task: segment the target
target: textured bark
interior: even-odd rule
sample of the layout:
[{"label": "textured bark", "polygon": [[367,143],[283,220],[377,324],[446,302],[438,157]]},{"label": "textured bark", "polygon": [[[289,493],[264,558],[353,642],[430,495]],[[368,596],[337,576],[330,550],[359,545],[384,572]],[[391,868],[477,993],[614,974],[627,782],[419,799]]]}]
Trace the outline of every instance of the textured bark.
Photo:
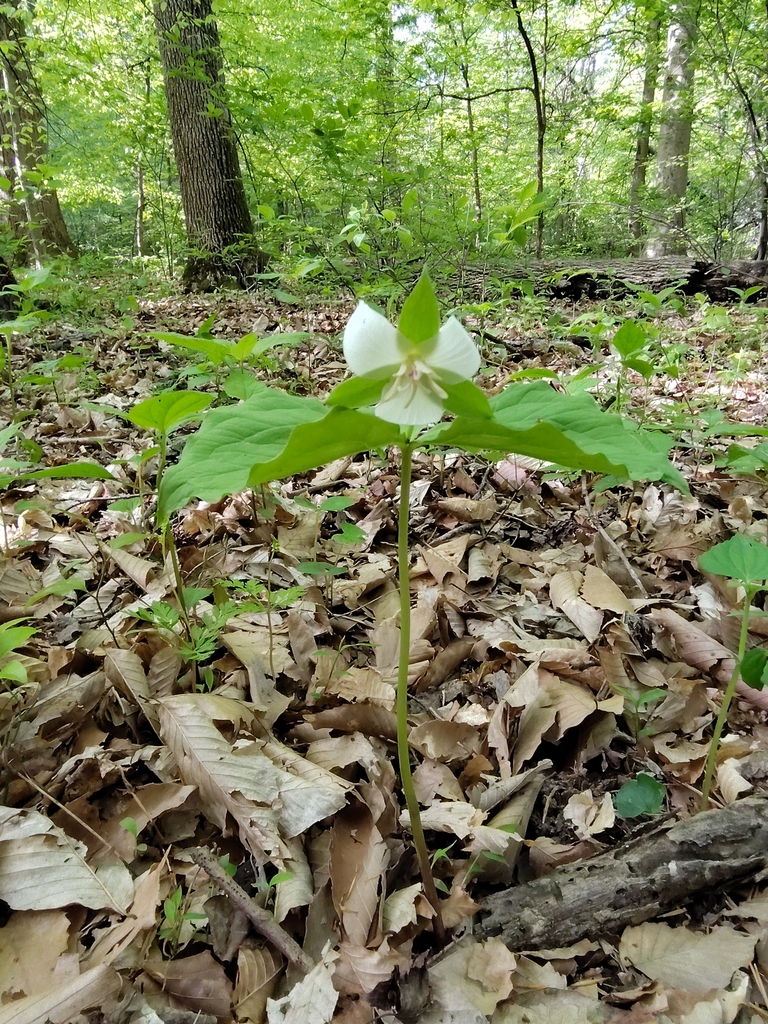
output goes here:
[{"label": "textured bark", "polygon": [[218,28],[212,14],[211,0],[154,0],[154,14],[164,75],[168,112],[190,253],[183,277],[187,290],[211,290],[227,278],[235,277],[241,285],[258,267],[259,259],[252,236],[252,223],[246,200],[229,110],[226,104]]},{"label": "textured bark", "polygon": [[16,296],[11,292],[4,291],[7,287],[16,283],[12,270],[4,259],[0,256],[0,314],[8,313],[12,313],[16,304]]},{"label": "textured bark", "polygon": [[665,255],[686,253],[686,243],[684,232],[684,205],[688,180],[688,165],[694,108],[694,74],[700,0],[679,0],[674,10],[667,38],[666,62],[656,164],[656,182],[664,207],[659,213],[646,246],[646,255],[651,258]]},{"label": "textured bark", "polygon": [[[2,221],[24,248],[27,258],[40,262],[50,253],[76,255],[77,251],[69,235],[55,190],[41,187],[37,177],[40,167],[47,161],[47,144],[44,104],[32,70],[28,51],[25,24],[20,16],[0,10],[0,122],[3,140],[0,152],[0,174],[10,182],[9,189],[0,191],[0,204]],[[14,198],[17,192],[23,192],[22,199]],[[15,0],[13,5],[18,11],[19,3]]]},{"label": "textured bark", "polygon": [[768,799],[751,799],[739,801],[727,809],[711,811],[654,831],[609,852],[577,864],[564,866],[533,882],[492,895],[482,903],[481,929],[486,935],[499,935],[511,950],[565,947],[583,938],[617,934],[626,926],[639,924],[702,893],[737,885],[753,878],[768,866]]},{"label": "textured bark", "polygon": [[660,63],[659,41],[660,37],[660,20],[654,17],[649,23],[646,38],[645,71],[637,134],[630,199],[629,225],[630,235],[639,240],[645,231],[641,212],[641,194],[646,184],[647,172],[650,150],[650,141],[655,95]]}]

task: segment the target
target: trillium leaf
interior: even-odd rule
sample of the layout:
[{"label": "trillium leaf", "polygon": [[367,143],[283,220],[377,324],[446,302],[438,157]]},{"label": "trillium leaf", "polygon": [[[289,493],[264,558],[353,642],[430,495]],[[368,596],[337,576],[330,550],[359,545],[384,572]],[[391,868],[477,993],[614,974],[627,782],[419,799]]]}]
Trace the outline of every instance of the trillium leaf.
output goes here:
[{"label": "trillium leaf", "polygon": [[568,396],[556,392],[546,384],[537,382],[529,384],[515,384],[489,401],[494,414],[491,420],[458,418],[451,423],[438,425],[422,436],[422,440],[478,451],[487,450],[511,452],[569,467],[602,473],[615,474],[618,478],[664,480],[687,492],[687,482],[666,458],[670,446],[667,439],[637,428],[635,424],[600,409],[589,395]]},{"label": "trillium leaf", "polygon": [[214,396],[192,391],[169,392],[150,398],[139,403],[131,409],[127,416],[129,421],[140,427],[167,435],[176,427],[193,418],[198,413],[209,406]]},{"label": "trillium leaf", "polygon": [[234,346],[230,343],[222,342],[209,337],[195,336],[190,337],[172,332],[149,332],[150,337],[202,354],[214,365],[222,365],[228,357],[232,357],[232,350]]},{"label": "trillium leaf", "polygon": [[311,423],[328,415],[328,409],[319,401],[292,395],[270,388],[264,389],[240,405],[214,409],[207,416],[198,432],[190,437],[178,463],[165,472],[159,494],[158,517],[162,521],[194,497],[213,502],[228,494],[237,493],[247,486],[251,467],[255,464],[268,463],[283,452],[294,429],[300,424]]},{"label": "trillium leaf", "polygon": [[295,428],[283,450],[273,460],[253,463],[247,482],[250,486],[290,476],[320,467],[336,459],[370,450],[403,443],[405,439],[397,426],[368,413],[349,409],[336,408],[329,410],[322,419],[303,424]]},{"label": "trillium leaf", "polygon": [[471,381],[467,380],[454,385],[443,385],[448,397],[445,401],[445,408],[452,413],[473,418],[490,419],[494,414],[487,397],[481,389]]},{"label": "trillium leaf", "polygon": [[333,407],[358,408],[376,404],[379,400],[385,386],[389,382],[384,379],[380,380],[372,380],[354,376],[338,384],[331,392],[326,400],[326,405]]},{"label": "trillium leaf", "polygon": [[698,560],[699,568],[705,572],[724,576],[748,584],[754,584],[768,579],[768,546],[760,541],[742,534],[736,534],[728,540],[717,545],[701,555]]},{"label": "trillium leaf", "polygon": [[439,307],[431,280],[425,272],[420,278],[416,285],[404,302],[398,323],[398,329],[401,334],[414,344],[419,345],[432,339],[437,335],[440,327],[440,314]]}]

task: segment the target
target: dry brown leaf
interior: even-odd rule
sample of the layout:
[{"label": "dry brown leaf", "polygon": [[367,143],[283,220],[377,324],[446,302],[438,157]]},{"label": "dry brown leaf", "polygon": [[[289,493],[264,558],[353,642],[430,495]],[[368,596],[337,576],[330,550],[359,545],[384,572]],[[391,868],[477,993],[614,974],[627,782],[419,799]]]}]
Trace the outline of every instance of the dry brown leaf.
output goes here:
[{"label": "dry brown leaf", "polygon": [[401,952],[390,948],[386,938],[377,949],[369,949],[346,940],[341,943],[339,949],[340,954],[334,977],[334,983],[341,993],[347,995],[368,995],[376,987],[389,979],[396,968],[405,969],[409,961]]},{"label": "dry brown leaf", "polygon": [[568,570],[555,575],[552,579],[549,586],[550,596],[553,606],[563,611],[566,616],[573,622],[590,643],[594,642],[600,634],[603,620],[603,613],[578,596],[583,580],[581,573],[574,570]]},{"label": "dry brown leaf", "polygon": [[516,968],[516,961],[514,956],[499,939],[492,938],[482,942],[472,941],[460,946],[429,968],[430,983],[435,991],[435,998],[443,1008],[457,1009],[461,1004],[457,998],[458,993],[479,1013],[489,1015],[493,1013],[498,1003],[507,998],[513,987],[512,976]]},{"label": "dry brown leaf", "polygon": [[261,1024],[265,1020],[267,1003],[273,993],[283,966],[283,959],[281,955],[267,946],[242,946],[238,951],[236,980],[232,998],[233,1006],[239,1020],[247,1021],[251,1024]]},{"label": "dry brown leaf", "polygon": [[413,728],[409,735],[409,745],[432,760],[446,762],[465,759],[480,751],[481,739],[477,729],[472,726],[463,723],[438,719],[429,721]]},{"label": "dry brown leaf", "polygon": [[92,1008],[102,1011],[108,1006],[110,998],[118,993],[122,984],[120,976],[108,965],[99,965],[72,978],[54,985],[40,994],[0,1007],[0,1024],[67,1024],[85,1010]]},{"label": "dry brown leaf", "polygon": [[389,861],[389,854],[383,837],[374,823],[370,810],[360,803],[349,806],[336,815],[332,831],[330,873],[333,899],[344,934],[352,947],[364,947],[368,941],[370,932],[378,910],[380,896],[383,890],[384,873]]},{"label": "dry brown leaf", "polygon": [[582,596],[592,606],[617,613],[634,612],[634,607],[618,585],[601,569],[593,565],[587,565],[585,572],[585,576],[582,588]]},{"label": "dry brown leaf", "polygon": [[417,920],[416,899],[423,891],[422,883],[416,883],[403,889],[397,890],[389,895],[384,902],[382,912],[382,928],[385,934],[394,934],[409,925],[416,924]]},{"label": "dry brown leaf", "polygon": [[66,952],[69,940],[70,919],[62,910],[15,912],[0,932],[0,1004],[15,1002],[26,997],[42,994],[55,985],[54,969],[61,954]]},{"label": "dry brown leaf", "polygon": [[232,986],[222,966],[213,957],[209,949],[197,954],[170,961],[146,960],[143,970],[162,984],[164,990],[183,1005],[195,1011],[213,1015],[221,1019],[227,1019],[231,1014]]},{"label": "dry brown leaf", "polygon": [[739,762],[738,758],[728,757],[717,767],[717,786],[723,798],[727,804],[731,804],[743,793],[750,791],[754,787],[739,773]]},{"label": "dry brown leaf", "polygon": [[698,670],[711,672],[718,680],[725,682],[731,677],[734,665],[734,656],[727,648],[709,636],[695,624],[688,621],[669,608],[654,608],[651,613],[652,618],[670,634],[681,659]]},{"label": "dry brown leaf", "polygon": [[670,988],[702,993],[718,988],[726,988],[737,970],[748,965],[753,956],[756,937],[744,935],[727,926],[716,927],[706,934],[683,927],[672,928],[663,923],[647,922],[638,926],[625,929],[619,947],[620,955],[648,977]]},{"label": "dry brown leaf", "polygon": [[593,797],[591,788],[574,795],[569,799],[562,812],[565,819],[571,822],[579,839],[587,839],[612,827],[615,822],[615,812],[610,793],[605,793],[600,801]]},{"label": "dry brown leaf", "polygon": [[135,896],[124,920],[98,936],[94,944],[88,952],[85,962],[96,964],[115,964],[137,937],[154,929],[157,922],[157,909],[160,902],[160,883],[167,870],[165,862],[161,861],[153,866],[137,878]]},{"label": "dry brown leaf", "polygon": [[[421,812],[422,827],[426,830],[441,831],[453,833],[460,839],[464,839],[473,832],[474,828],[483,824],[486,814],[466,802],[440,801],[433,804]],[[410,829],[410,816],[408,811],[404,810],[400,816],[400,824]]]},{"label": "dry brown leaf", "polygon": [[267,1005],[268,1024],[329,1024],[334,1014],[338,999],[338,993],[333,982],[333,968],[324,963],[319,963],[315,968],[295,985],[286,996],[278,1000],[269,999]]}]

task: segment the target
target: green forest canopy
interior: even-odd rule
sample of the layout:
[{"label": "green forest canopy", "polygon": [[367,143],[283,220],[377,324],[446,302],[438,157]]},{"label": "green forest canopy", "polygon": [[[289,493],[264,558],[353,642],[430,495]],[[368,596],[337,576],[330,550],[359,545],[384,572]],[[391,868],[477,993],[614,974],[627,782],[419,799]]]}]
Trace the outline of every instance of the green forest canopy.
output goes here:
[{"label": "green forest canopy", "polygon": [[[685,249],[712,259],[764,255],[768,196],[768,25],[764,3],[734,0],[715,5],[556,0],[495,0],[481,3],[431,0],[392,4],[377,0],[298,0],[293,6],[272,0],[222,0],[213,7],[222,42],[227,103],[236,133],[246,192],[260,246],[296,275],[312,275],[336,257],[356,257],[365,272],[399,261],[511,252],[522,239],[520,221],[527,222],[530,246],[536,245],[537,137],[541,137],[541,177],[546,203],[539,242],[540,254],[614,256],[643,252],[643,240],[672,206],[685,207]],[[49,149],[43,175],[56,186],[70,234],[80,250],[125,258],[138,254],[160,258],[169,269],[184,255],[184,223],[166,113],[162,71],[151,10],[136,0],[39,0],[27,21],[28,55],[46,105]],[[666,193],[655,161],[670,79],[669,27],[682,19],[690,22],[686,68],[698,68],[682,104],[691,128],[690,148],[672,159],[690,166],[684,200]],[[649,134],[648,158],[637,149],[645,126]],[[137,207],[142,196],[142,231],[137,243]]]}]

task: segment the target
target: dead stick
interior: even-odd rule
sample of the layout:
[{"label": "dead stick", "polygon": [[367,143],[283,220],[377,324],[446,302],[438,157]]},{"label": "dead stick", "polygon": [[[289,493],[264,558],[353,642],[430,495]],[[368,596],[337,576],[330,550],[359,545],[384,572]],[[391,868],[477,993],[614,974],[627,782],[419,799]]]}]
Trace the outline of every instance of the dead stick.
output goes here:
[{"label": "dead stick", "polygon": [[272,914],[258,905],[233,878],[229,876],[208,850],[201,848],[195,848],[188,851],[194,863],[204,869],[215,886],[228,896],[237,907],[247,916],[257,931],[285,955],[287,959],[301,968],[304,973],[309,973],[316,965],[292,937],[281,927]]}]

